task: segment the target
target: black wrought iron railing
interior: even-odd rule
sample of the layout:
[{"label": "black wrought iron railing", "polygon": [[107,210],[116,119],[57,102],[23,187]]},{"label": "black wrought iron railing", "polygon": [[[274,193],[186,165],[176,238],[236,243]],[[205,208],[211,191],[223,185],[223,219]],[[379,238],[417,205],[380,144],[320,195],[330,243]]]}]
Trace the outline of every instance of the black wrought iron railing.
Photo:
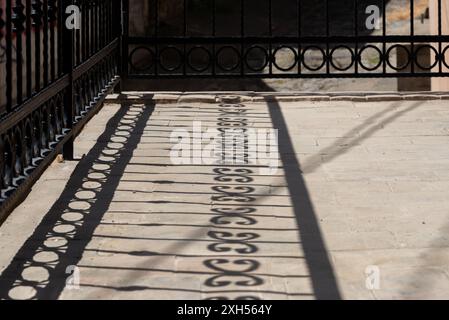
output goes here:
[{"label": "black wrought iron railing", "polygon": [[[449,35],[446,31],[447,0],[178,0],[0,0],[0,221],[26,195],[29,188],[58,153],[69,159],[73,157],[73,141],[84,125],[98,110],[107,94],[126,78],[158,79],[163,78],[228,78],[393,77],[449,77]],[[433,9],[431,22],[426,12]]]},{"label": "black wrought iron railing", "polygon": [[[146,11],[141,14],[142,21],[136,16],[129,22],[128,59],[124,66],[127,76],[133,78],[181,78],[190,77],[223,78],[244,77],[248,78],[371,77],[444,77],[449,75],[449,35],[442,32],[442,5],[446,0],[409,0],[404,1],[390,0],[207,0],[147,0],[142,6]],[[430,22],[425,11],[432,1],[437,3],[437,13]],[[135,0],[126,0],[132,9],[140,3]],[[432,31],[431,23],[438,27]],[[145,30],[141,30],[140,25],[145,25]]]},{"label": "black wrought iron railing", "polygon": [[94,115],[103,102],[105,97],[119,82],[121,23],[120,1],[113,0],[0,0],[0,9],[0,118],[0,220],[26,195],[31,185],[58,154],[63,153],[67,159],[73,158],[73,141],[87,121]]}]

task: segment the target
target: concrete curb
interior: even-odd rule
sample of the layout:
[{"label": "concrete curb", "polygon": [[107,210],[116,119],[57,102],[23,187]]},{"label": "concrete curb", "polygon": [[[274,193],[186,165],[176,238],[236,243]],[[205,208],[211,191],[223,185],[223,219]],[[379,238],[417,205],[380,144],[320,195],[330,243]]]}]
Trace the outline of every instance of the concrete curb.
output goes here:
[{"label": "concrete curb", "polygon": [[189,103],[215,103],[220,101],[222,97],[238,96],[241,102],[251,102],[255,103],[268,102],[275,102],[334,101],[371,102],[394,101],[410,101],[449,100],[449,92],[409,92],[405,93],[385,92],[340,92],[321,94],[320,93],[294,92],[290,93],[238,92],[210,92],[206,93],[188,92],[124,92],[121,94],[111,94],[106,98],[106,102],[113,103],[119,103],[125,101],[133,103],[142,103],[151,101],[151,103],[166,104]]}]

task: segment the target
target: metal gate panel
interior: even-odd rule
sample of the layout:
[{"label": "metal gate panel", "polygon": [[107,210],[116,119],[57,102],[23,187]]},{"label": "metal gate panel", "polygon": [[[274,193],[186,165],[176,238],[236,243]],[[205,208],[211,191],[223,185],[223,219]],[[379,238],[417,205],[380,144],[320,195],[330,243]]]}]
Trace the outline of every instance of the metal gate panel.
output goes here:
[{"label": "metal gate panel", "polygon": [[[438,33],[422,32],[421,22],[430,23],[420,0],[407,0],[407,5],[396,12],[390,12],[390,0],[384,0],[182,0],[174,1],[150,0],[132,14],[131,23],[125,22],[125,50],[127,57],[123,67],[128,78],[273,78],[414,77],[441,77],[449,75],[449,35],[442,33],[442,0],[438,0]],[[402,15],[399,23],[408,26],[403,30],[395,30],[394,15]],[[131,0],[131,5],[134,10],[140,1]],[[143,26],[144,30],[136,30],[135,25]]]}]

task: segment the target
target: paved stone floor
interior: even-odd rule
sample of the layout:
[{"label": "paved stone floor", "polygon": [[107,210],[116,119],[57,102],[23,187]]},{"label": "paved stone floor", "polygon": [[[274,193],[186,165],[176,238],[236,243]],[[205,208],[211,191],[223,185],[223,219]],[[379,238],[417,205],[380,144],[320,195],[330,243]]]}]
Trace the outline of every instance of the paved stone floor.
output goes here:
[{"label": "paved stone floor", "polygon": [[[449,109],[446,101],[355,102],[351,101],[295,102],[243,98],[241,103],[203,96],[202,103],[182,99],[173,104],[152,105],[150,101],[110,103],[88,124],[76,143],[77,161],[54,163],[38,182],[24,203],[16,209],[0,230],[0,299],[236,299],[412,299],[449,298]],[[170,157],[172,130],[184,128],[191,133],[194,121],[201,121],[203,127],[231,127],[237,124],[250,128],[275,128],[279,130],[279,170],[270,176],[262,172],[265,164],[173,164]]]}]

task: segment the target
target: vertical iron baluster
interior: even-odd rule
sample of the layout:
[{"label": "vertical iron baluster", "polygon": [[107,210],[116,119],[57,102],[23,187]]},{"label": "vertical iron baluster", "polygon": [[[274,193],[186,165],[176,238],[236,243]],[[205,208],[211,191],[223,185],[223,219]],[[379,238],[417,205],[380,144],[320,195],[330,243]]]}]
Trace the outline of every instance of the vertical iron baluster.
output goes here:
[{"label": "vertical iron baluster", "polygon": [[269,6],[268,10],[269,34],[270,39],[269,42],[269,50],[268,48],[269,55],[268,53],[269,61],[269,75],[273,75],[273,63],[275,58],[273,50],[273,42],[272,44],[273,38],[273,21],[272,4],[272,0],[269,0],[268,4]]},{"label": "vertical iron baluster", "polygon": [[122,91],[123,83],[129,74],[128,53],[128,33],[129,23],[128,19],[129,9],[129,4],[128,0],[121,0],[121,8],[113,7],[115,13],[111,22],[114,23],[114,19],[119,15],[121,20],[121,25],[115,23],[114,33],[113,38],[117,38],[121,39],[121,44],[122,46],[119,52],[119,56],[121,61],[117,64],[119,65],[118,72],[122,79],[121,80],[119,88],[117,90]]},{"label": "vertical iron baluster", "polygon": [[91,33],[92,38],[91,36],[92,42],[91,40],[92,49],[91,54],[95,54],[97,50],[97,34],[96,36],[97,31],[96,20],[97,20],[96,9],[96,0],[91,0],[91,5],[92,3],[91,10],[91,24],[92,28]]},{"label": "vertical iron baluster", "polygon": [[93,36],[94,40],[94,53],[97,53],[98,51],[98,28],[98,0],[93,0],[93,8],[92,13],[94,17],[94,32]]},{"label": "vertical iron baluster", "polygon": [[43,51],[43,67],[44,87],[48,86],[49,80],[49,33],[48,12],[48,0],[44,0],[43,3],[43,46],[44,44]]},{"label": "vertical iron baluster", "polygon": [[57,59],[57,77],[59,78],[62,74],[62,31],[61,33],[62,28],[65,28],[65,19],[62,18],[65,14],[65,8],[61,2],[61,0],[57,0],[57,4],[56,8],[57,12],[56,29],[57,37],[56,41]]},{"label": "vertical iron baluster", "polygon": [[52,82],[54,82],[56,78],[56,48],[55,39],[56,41],[55,32],[55,21],[57,20],[56,7],[56,0],[48,0],[48,22],[50,29],[50,78]]},{"label": "vertical iron baluster", "polygon": [[[215,39],[216,35],[216,0],[212,0],[212,35]],[[211,61],[212,67],[212,75],[215,76],[216,74],[216,45],[215,40],[212,45],[212,60],[214,61]]]},{"label": "vertical iron baluster", "polygon": [[386,4],[386,0],[382,0],[382,13],[383,17],[382,22],[382,37],[383,35],[382,44],[382,50],[383,70],[383,74],[387,74],[387,61],[389,58],[387,55],[387,47],[385,37],[386,39],[387,31],[387,15]]},{"label": "vertical iron baluster", "polygon": [[12,11],[12,3],[11,5],[12,0],[6,0],[5,15],[6,13],[6,89],[7,103],[6,108],[7,112],[11,112],[13,103],[12,98],[13,85],[12,84],[12,76],[13,72],[12,67],[12,23],[11,15]]},{"label": "vertical iron baluster", "polygon": [[28,99],[32,94],[32,62],[32,35],[31,31],[32,27],[31,12],[31,0],[26,0],[26,14],[25,12],[26,18],[26,92]]},{"label": "vertical iron baluster", "polygon": [[102,21],[102,44],[103,48],[106,44],[107,42],[107,11],[107,0],[102,0],[101,5],[101,9],[102,15],[101,13]]},{"label": "vertical iron baluster", "polygon": [[439,46],[438,52],[440,57],[439,66],[439,72],[440,74],[443,73],[443,62],[445,58],[443,55],[443,50],[442,46],[443,46],[441,38],[442,34],[442,18],[443,20],[442,13],[442,5],[441,0],[438,0],[438,36],[440,37],[438,43],[438,48]]},{"label": "vertical iron baluster", "polygon": [[[3,40],[5,35],[5,31],[4,29],[6,25],[6,21],[4,20],[4,16],[5,8],[2,6],[0,6],[0,44]],[[3,72],[3,66],[0,65],[0,68],[2,71],[0,75],[0,81],[6,81],[6,78],[3,78],[3,74],[4,75],[6,76],[6,72]],[[4,107],[6,107],[2,104],[1,104],[0,114],[2,114],[5,112]],[[3,89],[1,93],[2,95],[4,94]],[[2,55],[4,54],[3,52]],[[3,5],[3,1],[2,4]]]},{"label": "vertical iron baluster", "polygon": [[[1,43],[5,35],[4,32],[5,31],[4,29],[6,25],[6,23],[4,19],[4,9],[1,5],[0,7],[0,43]],[[3,78],[3,74],[7,75],[6,74],[6,72],[2,72],[0,75],[0,81],[5,81],[7,80]],[[0,106],[1,108],[0,113],[1,115],[4,111],[3,108],[5,106],[1,105]],[[0,65],[1,70],[3,71],[3,67]],[[3,92],[0,93],[1,94],[3,94]],[[3,6],[3,1],[2,4]],[[3,52],[2,55],[4,54]]]},{"label": "vertical iron baluster", "polygon": [[12,20],[13,26],[13,31],[16,37],[16,92],[17,104],[21,104],[23,101],[23,47],[23,43],[22,38],[24,29],[23,23],[25,22],[26,18],[23,12],[24,8],[22,0],[16,0],[16,4],[13,8]]},{"label": "vertical iron baluster", "polygon": [[102,4],[103,0],[98,0],[97,7],[97,21],[98,45],[98,49],[99,51],[102,47],[103,46],[102,41],[103,28],[102,27],[103,22],[102,11]]},{"label": "vertical iron baluster", "polygon": [[106,0],[105,5],[105,13],[106,11],[105,18],[105,38],[106,44],[110,42],[111,41],[110,36],[110,21],[111,15],[110,0]]},{"label": "vertical iron baluster", "polygon": [[[155,14],[154,12],[155,16],[154,18],[155,20],[155,38],[157,39],[159,36],[159,0],[155,0],[155,9],[154,7]],[[156,61],[155,66],[155,75],[157,76],[159,72],[159,68],[158,68],[160,61],[158,44],[156,41],[155,50]],[[185,60],[185,56],[184,54],[184,58]]]},{"label": "vertical iron baluster", "polygon": [[[64,27],[61,31],[63,40],[62,45],[63,54],[61,58],[62,60],[63,70],[64,74],[68,75],[69,80],[69,84],[65,90],[64,95],[64,112],[67,119],[68,130],[73,128],[75,110],[74,95],[73,79],[74,57],[74,31]],[[63,154],[65,159],[70,160],[74,159],[74,137],[73,134],[63,147]],[[66,7],[72,4],[72,0],[61,0],[60,14],[62,15]]]},{"label": "vertical iron baluster", "polygon": [[329,4],[329,0],[326,0],[325,2],[326,10],[325,8],[326,28],[326,59],[325,57],[326,63],[326,74],[329,75],[330,73],[330,62],[332,58],[331,56],[330,58],[330,46],[329,42],[330,30],[330,23]]},{"label": "vertical iron baluster", "polygon": [[[111,0],[107,0],[108,6],[108,18],[107,22],[108,26],[108,43],[112,41],[112,24],[114,11],[112,9],[112,5]],[[118,23],[119,25],[121,24],[119,23]],[[120,23],[120,20],[119,21]]]},{"label": "vertical iron baluster", "polygon": [[[4,14],[3,1],[0,6],[0,43],[2,43],[4,36],[4,29],[6,25],[3,15]],[[6,81],[6,78],[3,78],[3,74],[4,75],[6,76],[6,72],[3,72],[3,67],[0,63],[0,70],[2,71],[0,74],[0,82]],[[1,104],[0,105],[1,109],[0,110],[0,114],[2,114],[5,110],[2,108],[4,107],[3,103]],[[4,94],[3,89],[0,93],[1,94],[3,95]],[[4,52],[1,54],[3,57]],[[0,185],[1,187],[1,183]]]},{"label": "vertical iron baluster", "polygon": [[[109,24],[110,22],[110,38],[111,42],[116,36],[115,31],[116,30],[115,26],[117,26],[117,29],[120,30],[122,29],[123,20],[122,17],[123,12],[121,8],[122,8],[123,4],[123,0],[120,1],[119,5],[115,4],[115,0],[109,0],[111,14]],[[115,23],[116,18],[117,20],[118,18],[120,23]],[[121,30],[120,32],[116,35],[121,34]]]},{"label": "vertical iron baluster", "polygon": [[[188,23],[187,16],[187,1],[189,0],[183,0],[183,35],[184,41],[187,35],[187,27]],[[186,41],[183,42],[183,56],[186,57],[187,53],[187,48]],[[184,61],[183,66],[183,74],[186,75],[187,73],[187,61]]]},{"label": "vertical iron baluster", "polygon": [[355,26],[354,33],[355,38],[354,49],[354,70],[355,74],[358,74],[359,59],[358,58],[358,46],[359,26],[359,9],[358,0],[354,0],[354,28]]},{"label": "vertical iron baluster", "polygon": [[85,18],[86,41],[86,58],[84,59],[88,59],[90,56],[92,51],[91,38],[91,30],[92,26],[91,19],[91,7],[92,5],[90,0],[85,0],[85,8],[84,12]]},{"label": "vertical iron baluster", "polygon": [[241,51],[240,55],[241,75],[243,76],[245,73],[245,58],[246,60],[245,53],[245,38],[244,40],[245,34],[245,0],[240,0],[240,43],[241,41],[240,47],[240,51]]},{"label": "vertical iron baluster", "polygon": [[101,47],[103,48],[106,44],[106,29],[107,31],[106,19],[105,0],[101,0],[100,4],[100,8],[101,26]]},{"label": "vertical iron baluster", "polygon": [[94,23],[93,22],[94,30],[94,53],[98,52],[99,50],[99,24],[98,26],[99,21],[98,8],[99,4],[99,0],[93,0],[93,5],[94,5],[93,9]]},{"label": "vertical iron baluster", "polygon": [[301,0],[297,0],[297,25],[298,31],[297,29],[298,40],[298,44],[297,42],[298,48],[298,57],[297,55],[298,62],[297,60],[298,68],[298,74],[300,75],[302,72],[302,45],[301,41],[302,33],[301,31],[302,27],[302,15]]},{"label": "vertical iron baluster", "polygon": [[[78,65],[80,64],[82,60],[81,53],[81,31],[79,30],[75,30],[74,40],[75,42],[75,46],[74,51],[75,49],[74,61],[74,65]],[[79,0],[75,0],[74,3],[74,4],[80,8],[80,13],[81,11],[81,1]]]},{"label": "vertical iron baluster", "polygon": [[[105,0],[104,8],[105,12],[105,17],[104,21],[105,29],[105,44],[108,44],[110,41],[110,23],[111,15],[110,4],[110,0]],[[120,21],[115,22],[119,24],[120,24]]]},{"label": "vertical iron baluster", "polygon": [[[418,58],[415,54],[415,45],[413,41],[410,44],[410,57],[409,57],[411,62],[410,71],[413,75],[415,72],[415,62],[416,64]],[[415,33],[414,28],[414,0],[410,0],[410,35],[413,37]]]},{"label": "vertical iron baluster", "polygon": [[88,12],[89,16],[88,24],[89,32],[88,30],[89,40],[89,58],[95,51],[95,47],[94,49],[95,42],[95,38],[94,34],[95,30],[94,23],[94,11],[93,13],[94,7],[94,0],[86,0],[89,4],[89,8]]},{"label": "vertical iron baluster", "polygon": [[103,9],[102,11],[103,0],[99,0],[97,12],[98,16],[98,21],[99,29],[98,27],[99,33],[98,31],[99,43],[99,48],[103,48],[103,34],[104,30],[103,19]]},{"label": "vertical iron baluster", "polygon": [[102,12],[103,28],[102,26],[103,34],[102,38],[103,40],[103,45],[104,47],[107,43],[108,26],[107,19],[108,19],[107,0],[103,0],[102,3]]},{"label": "vertical iron baluster", "polygon": [[88,0],[89,4],[89,23],[88,21],[89,27],[89,46],[90,52],[89,56],[91,56],[94,54],[95,50],[95,38],[94,31],[95,33],[94,20],[94,0]]},{"label": "vertical iron baluster", "polygon": [[84,61],[86,60],[88,55],[87,34],[87,1],[89,0],[81,0],[81,28],[82,42],[81,46],[82,48],[82,60]]},{"label": "vertical iron baluster", "polygon": [[85,35],[84,37],[85,31],[85,25],[84,27],[85,18],[84,5],[85,7],[84,0],[77,0],[80,10],[80,21],[79,19],[80,26],[80,30],[78,30],[77,35],[77,39],[79,47],[78,57],[77,64],[80,64],[85,58]]},{"label": "vertical iron baluster", "polygon": [[35,59],[34,57],[35,65],[35,90],[36,92],[40,91],[41,85],[41,78],[42,80],[41,73],[41,36],[42,14],[43,16],[42,7],[42,2],[39,0],[34,0],[32,3],[32,16],[33,20],[35,43],[34,41],[35,49]]}]

